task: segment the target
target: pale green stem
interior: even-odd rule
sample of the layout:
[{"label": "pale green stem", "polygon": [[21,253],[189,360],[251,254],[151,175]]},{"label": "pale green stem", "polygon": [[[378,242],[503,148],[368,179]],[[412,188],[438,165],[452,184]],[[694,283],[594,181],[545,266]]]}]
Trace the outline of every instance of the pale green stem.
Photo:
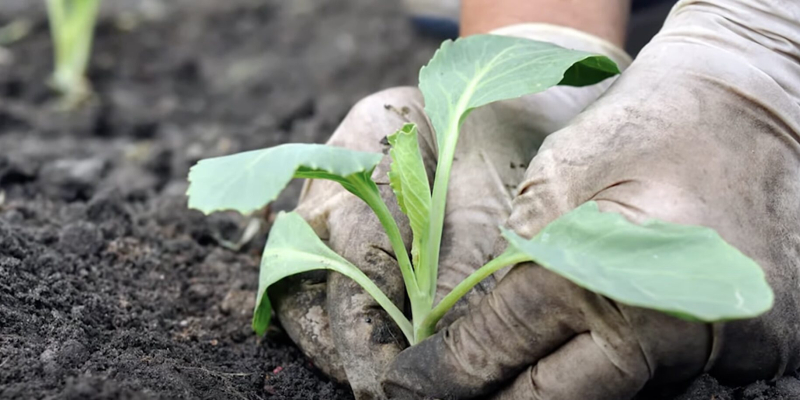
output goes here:
[{"label": "pale green stem", "polygon": [[402,311],[385,295],[381,289],[360,270],[353,265],[349,268],[340,266],[331,268],[336,271],[343,274],[362,286],[390,316],[398,326],[411,344],[415,344],[415,339],[413,327]]},{"label": "pale green stem", "polygon": [[525,254],[509,249],[498,257],[490,261],[473,273],[460,283],[437,304],[428,314],[422,323],[417,328],[415,325],[415,340],[418,342],[428,337],[434,333],[435,327],[439,320],[465,295],[475,286],[484,279],[504,267],[532,260]]},{"label": "pale green stem", "polygon": [[53,40],[55,64],[53,83],[58,90],[62,91],[65,97],[75,99],[86,95],[89,90],[85,79],[85,75],[91,51],[94,28],[100,0],[47,0],[48,10]]},{"label": "pale green stem", "polygon": [[[446,209],[446,201],[451,170],[458,138],[459,122],[455,120],[448,129],[448,134],[444,135],[444,143],[440,143],[439,157],[435,174],[429,218],[429,232],[427,236],[426,249],[422,251],[421,266],[418,270],[417,280],[420,290],[426,294],[425,316],[419,319],[414,315],[415,342],[418,342],[431,335],[423,321],[428,318],[436,293],[438,276],[439,255]],[[459,104],[462,108],[466,108],[466,104]]]},{"label": "pale green stem", "polygon": [[459,133],[462,120],[469,109],[470,100],[477,89],[478,84],[486,73],[491,70],[492,64],[497,60],[496,56],[466,87],[455,107],[449,114],[450,120],[444,134],[437,134],[437,138],[444,138],[443,143],[439,143],[439,156],[435,174],[429,223],[429,234],[427,238],[427,265],[423,266],[428,269],[429,273],[424,284],[420,284],[420,288],[427,289],[430,297],[435,298],[438,275],[440,249],[446,209],[446,203],[450,174],[458,141]]},{"label": "pale green stem", "polygon": [[65,4],[63,0],[47,0],[47,8],[50,25],[51,35],[53,44],[54,58],[56,73],[58,72],[59,65],[63,64],[65,44],[64,40],[66,37],[64,33],[66,24],[66,17]]},{"label": "pale green stem", "polygon": [[395,220],[392,213],[383,201],[378,190],[365,190],[364,200],[374,212],[386,232],[397,260],[397,264],[400,265],[400,271],[403,275],[403,280],[408,288],[417,291],[417,281],[414,275],[414,271],[411,265],[411,260],[408,256],[405,243]]},{"label": "pale green stem", "polygon": [[[411,260],[408,256],[408,252],[397,224],[391,212],[384,202],[375,184],[370,181],[367,185],[371,184],[372,188],[362,189],[357,191],[362,194],[360,197],[370,206],[377,216],[387,235],[397,258],[397,263],[400,267],[400,272],[403,276],[409,301],[411,302],[411,311],[412,321],[420,321],[424,320],[431,308],[433,300],[428,297],[427,292],[421,290],[417,283],[417,277],[411,265]],[[413,335],[407,339],[411,345],[416,343]],[[363,183],[355,185],[362,188]]]},{"label": "pale green stem", "polygon": [[426,244],[427,248],[423,272],[418,277],[421,290],[425,290],[431,298],[435,297],[440,249],[446,206],[446,200],[450,175],[457,141],[457,125],[456,134],[445,135],[446,141],[442,145],[436,170],[432,195],[429,225],[429,233]]}]

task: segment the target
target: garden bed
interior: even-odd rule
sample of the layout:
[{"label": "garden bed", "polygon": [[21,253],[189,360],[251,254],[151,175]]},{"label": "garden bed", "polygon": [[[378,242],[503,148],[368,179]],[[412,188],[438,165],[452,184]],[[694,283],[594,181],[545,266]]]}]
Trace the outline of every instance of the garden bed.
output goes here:
[{"label": "garden bed", "polygon": [[[51,69],[49,36],[41,2],[5,0],[0,5],[0,26],[19,20],[31,30],[0,51],[0,398],[112,399],[127,398],[351,399],[349,390],[324,379],[276,327],[262,340],[251,332],[249,323],[256,289],[258,259],[271,216],[265,215],[260,234],[237,251],[230,250],[250,221],[236,215],[221,214],[208,218],[186,208],[185,191],[188,168],[198,159],[289,142],[323,142],[355,101],[373,91],[401,84],[415,84],[418,69],[431,55],[439,42],[415,36],[394,2],[367,0],[217,0],[144,1],[107,0],[98,28],[90,75],[98,98],[76,114],[55,112],[46,80]],[[800,399],[800,382],[793,378],[736,389],[723,387],[705,376],[686,388],[673,389],[682,395],[647,397],[668,399]],[[274,204],[273,210],[291,208],[297,185]]]}]

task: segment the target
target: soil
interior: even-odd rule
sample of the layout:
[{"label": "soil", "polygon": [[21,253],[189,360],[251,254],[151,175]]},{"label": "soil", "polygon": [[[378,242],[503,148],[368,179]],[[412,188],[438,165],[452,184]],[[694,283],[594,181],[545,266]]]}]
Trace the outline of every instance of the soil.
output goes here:
[{"label": "soil", "polygon": [[[367,0],[106,0],[99,23],[90,75],[97,97],[78,112],[59,112],[46,80],[51,69],[51,46],[41,1],[3,0],[0,6],[0,27],[15,21],[22,36],[0,47],[0,399],[353,399],[348,389],[327,380],[310,364],[276,326],[261,340],[250,331],[249,321],[257,285],[258,257],[268,229],[268,212],[257,236],[239,249],[232,249],[250,221],[232,213],[205,217],[186,208],[185,192],[188,168],[198,159],[289,142],[323,142],[356,100],[381,88],[415,83],[417,70],[431,55],[439,41],[416,36],[394,2]],[[793,378],[729,389],[706,376],[685,387],[647,397],[663,399],[800,399],[800,381]],[[296,185],[275,203],[272,210],[290,208],[297,193]]]}]

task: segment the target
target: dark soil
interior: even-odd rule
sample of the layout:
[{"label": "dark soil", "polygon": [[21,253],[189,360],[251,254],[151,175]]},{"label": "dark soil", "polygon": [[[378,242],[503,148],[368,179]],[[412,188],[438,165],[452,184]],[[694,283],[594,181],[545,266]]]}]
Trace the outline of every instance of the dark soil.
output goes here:
[{"label": "dark soil", "polygon": [[[348,389],[326,381],[276,327],[260,340],[248,328],[258,273],[258,257],[268,226],[268,212],[257,238],[237,251],[229,249],[250,221],[236,215],[220,214],[207,218],[186,208],[184,193],[188,169],[197,159],[288,142],[323,142],[356,100],[378,89],[415,82],[417,69],[429,58],[439,41],[416,37],[393,1],[355,0],[107,0],[99,24],[90,76],[98,97],[79,112],[67,114],[56,111],[46,81],[51,67],[49,38],[41,1],[1,0],[0,27],[16,20],[31,27],[29,33],[0,49],[0,399],[90,399],[191,398],[214,399],[351,399]],[[797,379],[731,389],[703,376],[674,399],[799,399]],[[297,187],[277,201],[274,208],[290,208]]]},{"label": "dark soil", "polygon": [[[218,215],[208,218],[187,209],[184,194],[188,168],[200,158],[275,145],[286,141],[323,142],[355,101],[371,92],[400,84],[414,84],[419,66],[431,55],[438,42],[417,39],[395,7],[371,0],[355,1],[200,1],[170,2],[106,0],[108,8],[99,24],[90,76],[99,98],[75,116],[55,112],[46,82],[51,66],[49,33],[38,1],[1,0],[0,26],[22,17],[32,24],[32,32],[0,52],[0,192],[5,199],[0,206],[0,399],[92,399],[133,398],[349,399],[352,394],[322,377],[278,329],[261,341],[248,328],[258,277],[258,258],[268,226],[243,251],[230,251],[220,244],[237,241],[248,221],[234,215]],[[277,207],[289,208],[296,191],[279,200]]]}]

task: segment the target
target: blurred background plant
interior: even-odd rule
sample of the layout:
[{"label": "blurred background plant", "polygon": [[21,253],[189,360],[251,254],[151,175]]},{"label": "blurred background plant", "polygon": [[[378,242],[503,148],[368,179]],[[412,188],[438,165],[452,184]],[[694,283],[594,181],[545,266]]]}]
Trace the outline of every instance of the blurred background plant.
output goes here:
[{"label": "blurred background plant", "polygon": [[86,77],[86,71],[91,53],[94,30],[100,0],[46,0],[54,51],[54,71],[49,84],[62,95],[62,106],[69,108],[75,107],[90,97],[92,92],[91,85]]},{"label": "blurred background plant", "polygon": [[[0,193],[0,290],[0,399],[63,398],[95,400],[125,398],[211,398],[353,400],[349,389],[325,380],[277,328],[261,341],[248,327],[258,284],[258,260],[274,211],[293,209],[303,183],[298,181],[265,212],[264,230],[253,236],[249,220],[225,212],[208,219],[186,209],[186,173],[197,160],[292,142],[323,143],[356,101],[380,89],[417,83],[419,67],[428,60],[444,38],[420,35],[413,17],[435,15],[430,12],[413,13],[399,0],[101,0],[89,60],[82,76],[92,81],[92,99],[67,113],[52,109],[60,97],[47,83],[54,74],[53,42],[47,14],[48,0],[0,0]],[[689,394],[675,386],[680,399],[799,399],[800,383],[795,377],[738,389],[725,387],[707,375],[693,383]],[[627,50],[633,55],[658,30],[673,0],[634,0]],[[647,400],[676,399],[652,394]],[[662,1],[650,7],[638,6],[646,1]]]}]

